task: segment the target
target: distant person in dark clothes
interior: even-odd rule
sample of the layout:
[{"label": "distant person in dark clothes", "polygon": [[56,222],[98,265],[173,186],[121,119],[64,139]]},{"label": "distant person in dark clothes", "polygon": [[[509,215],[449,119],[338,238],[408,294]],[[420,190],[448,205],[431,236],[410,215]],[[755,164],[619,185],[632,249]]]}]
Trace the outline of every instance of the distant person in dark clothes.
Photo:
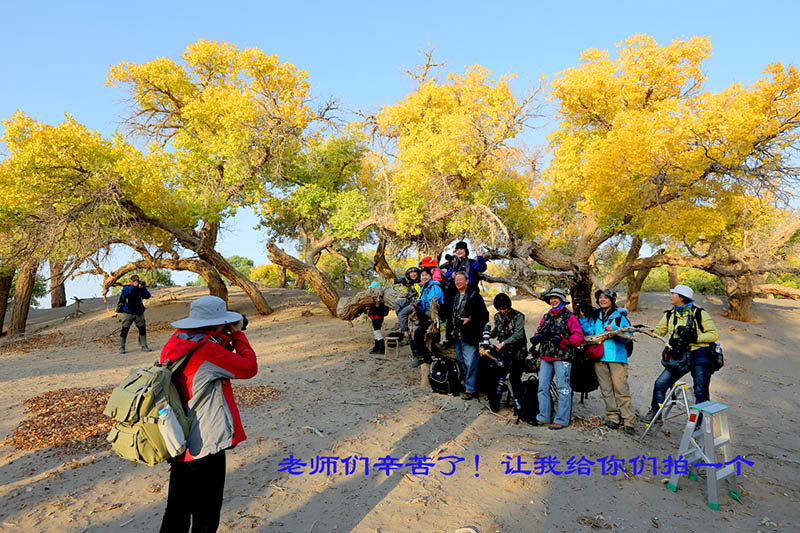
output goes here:
[{"label": "distant person in dark clothes", "polygon": [[146,331],[146,322],[144,317],[145,309],[142,299],[148,299],[152,296],[147,289],[145,282],[141,281],[138,276],[134,274],[130,278],[130,282],[122,289],[118,307],[121,311],[122,315],[122,328],[120,334],[119,352],[123,354],[126,353],[126,339],[131,326],[135,321],[139,334],[138,339],[139,345],[142,351],[148,352],[153,351],[147,346]]},{"label": "distant person in dark clothes", "polygon": [[[385,354],[385,341],[382,331],[382,327],[385,318],[389,313],[389,308],[382,301],[371,306],[368,310],[368,315],[371,321],[373,331],[374,345],[372,349],[369,353],[372,355],[381,355]],[[372,282],[369,286],[370,289],[377,288],[380,286],[378,282]]]}]

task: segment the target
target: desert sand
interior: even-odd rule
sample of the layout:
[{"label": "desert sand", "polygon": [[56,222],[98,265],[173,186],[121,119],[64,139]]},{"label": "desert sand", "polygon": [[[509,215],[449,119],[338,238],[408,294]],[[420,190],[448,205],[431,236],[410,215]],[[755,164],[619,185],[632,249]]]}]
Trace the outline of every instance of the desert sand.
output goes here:
[{"label": "desert sand", "polygon": [[[706,507],[705,482],[682,479],[676,494],[665,489],[664,474],[601,475],[599,462],[589,476],[505,474],[504,460],[533,462],[536,456],[557,455],[560,471],[571,456],[595,460],[610,455],[627,460],[644,455],[663,459],[676,454],[684,423],[677,417],[643,443],[598,424],[604,410],[598,390],[581,403],[575,393],[572,426],[559,432],[514,422],[509,408],[493,415],[485,402],[435,394],[419,385],[419,371],[409,367],[408,346],[382,357],[369,356],[371,329],[363,318],[351,324],[330,317],[313,294],[302,291],[271,289],[264,292],[277,313],[260,318],[240,290],[231,291],[230,307],[252,317],[247,333],[258,356],[259,375],[233,385],[266,385],[281,390],[279,399],[241,410],[248,440],[228,453],[226,489],[220,531],[451,531],[466,527],[482,532],[615,530],[620,531],[800,531],[800,450],[797,346],[800,342],[800,303],[782,300],[756,300],[751,324],[732,322],[722,317],[725,301],[716,297],[700,297],[698,303],[713,313],[727,357],[726,367],[712,377],[711,399],[729,405],[734,453],[754,463],[743,467],[739,483],[744,495],[738,503],[722,492],[719,512]],[[54,447],[27,452],[0,445],[0,527],[4,531],[157,531],[165,505],[169,465],[135,466],[117,457],[105,446],[87,454],[69,455]],[[49,391],[73,387],[109,387],[117,385],[132,368],[150,365],[158,355],[137,350],[134,328],[129,338],[129,354],[119,355],[115,343],[120,321],[110,304],[95,300],[82,303],[85,316],[64,320],[71,309],[33,310],[26,339],[62,333],[59,343],[27,352],[0,340],[0,441],[25,419],[24,399]],[[204,294],[200,287],[156,290],[147,310],[151,347],[159,349],[172,333],[166,322],[186,316],[190,300]],[[659,341],[646,336],[637,340],[629,371],[634,410],[645,413],[659,366]],[[370,458],[370,474],[364,475],[363,462],[348,476],[341,460],[335,475],[279,473],[280,462],[291,455],[307,463],[319,456]],[[374,467],[387,454],[404,463],[414,456],[434,457],[429,475],[413,475],[407,466],[388,475]],[[644,294],[631,322],[654,325],[669,302],[666,294]],[[529,337],[547,305],[531,298],[518,298],[514,305],[526,314]],[[448,457],[464,457],[451,476]],[[384,329],[395,325],[393,313]]]}]

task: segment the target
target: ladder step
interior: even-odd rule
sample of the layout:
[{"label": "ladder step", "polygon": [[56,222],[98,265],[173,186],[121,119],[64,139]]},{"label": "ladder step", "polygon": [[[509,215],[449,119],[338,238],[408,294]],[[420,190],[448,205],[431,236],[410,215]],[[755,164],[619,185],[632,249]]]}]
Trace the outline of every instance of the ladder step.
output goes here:
[{"label": "ladder step", "polygon": [[717,481],[721,481],[727,478],[735,475],[735,469],[734,465],[728,465],[724,467],[716,470],[715,475]]},{"label": "ladder step", "polygon": [[727,437],[716,437],[714,440],[714,445],[715,449],[719,449],[720,447],[725,445],[729,443],[731,438]]}]

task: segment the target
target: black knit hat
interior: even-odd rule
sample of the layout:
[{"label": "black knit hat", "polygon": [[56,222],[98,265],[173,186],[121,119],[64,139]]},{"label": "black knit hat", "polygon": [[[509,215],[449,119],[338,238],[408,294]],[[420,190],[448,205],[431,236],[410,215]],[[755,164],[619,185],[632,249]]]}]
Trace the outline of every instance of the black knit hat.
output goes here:
[{"label": "black knit hat", "polygon": [[455,246],[455,250],[462,249],[468,254],[469,252],[468,246],[466,242],[464,241],[458,241]]}]

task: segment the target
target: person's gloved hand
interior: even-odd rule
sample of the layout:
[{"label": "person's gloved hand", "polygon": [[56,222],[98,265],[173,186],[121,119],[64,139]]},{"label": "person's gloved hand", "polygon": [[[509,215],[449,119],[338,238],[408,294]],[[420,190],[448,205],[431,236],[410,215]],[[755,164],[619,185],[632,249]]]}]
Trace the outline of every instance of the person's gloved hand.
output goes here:
[{"label": "person's gloved hand", "polygon": [[538,334],[530,338],[531,347],[531,351],[532,350],[540,343],[544,340],[542,335]]},{"label": "person's gloved hand", "polygon": [[563,349],[568,347],[569,345],[569,339],[565,337],[561,337],[560,341],[559,342],[559,347]]}]

